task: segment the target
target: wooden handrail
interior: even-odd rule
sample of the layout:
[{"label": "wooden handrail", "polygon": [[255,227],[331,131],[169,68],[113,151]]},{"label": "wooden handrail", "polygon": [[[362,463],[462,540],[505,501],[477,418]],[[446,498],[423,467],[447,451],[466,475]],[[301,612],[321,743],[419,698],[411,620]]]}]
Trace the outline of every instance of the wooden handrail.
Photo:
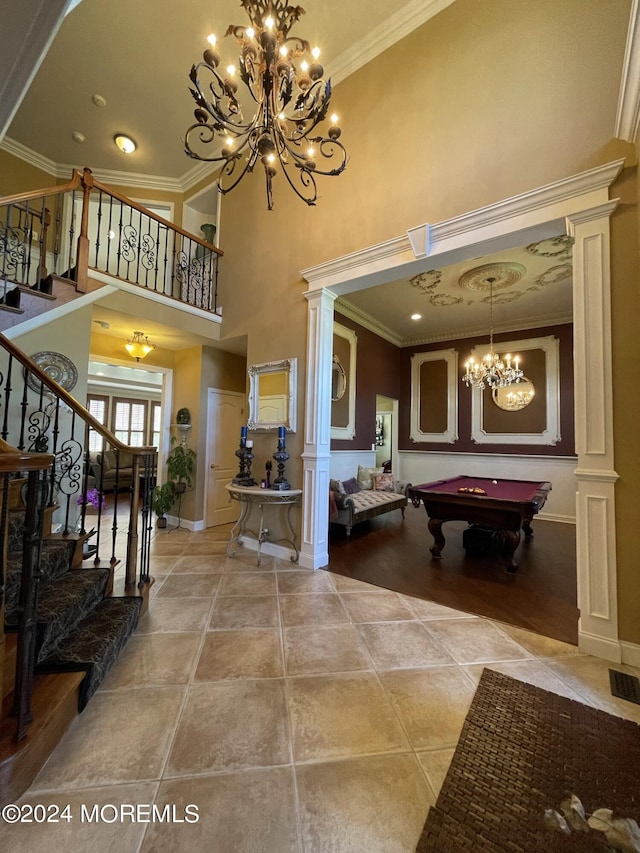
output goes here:
[{"label": "wooden handrail", "polygon": [[81,186],[82,180],[82,174],[77,170],[73,170],[72,179],[65,184],[57,185],[51,188],[35,190],[25,192],[6,196],[0,196],[0,206],[6,206],[20,203],[47,196],[51,196],[64,193],[68,191],[77,189]]},{"label": "wooden handrail", "polygon": [[38,453],[31,453],[19,450],[6,442],[0,438],[0,474],[12,473],[16,471],[25,471],[44,470],[50,467],[54,461],[54,456],[50,454]]},{"label": "wooden handrail", "polygon": [[[219,256],[223,256],[224,252],[220,249],[190,233],[166,219],[146,209],[120,193],[96,180],[91,178],[93,187],[100,190],[115,199],[163,225],[211,251],[215,252]],[[91,170],[85,169],[85,173]]]},{"label": "wooden handrail", "polygon": [[[123,443],[86,410],[75,398],[54,380],[33,361],[14,345],[10,340],[0,333],[0,345],[31,372],[48,388],[52,391],[89,426],[104,438],[119,451],[128,452],[139,456],[158,452],[154,446],[130,446]],[[34,454],[40,457],[44,454]]]}]

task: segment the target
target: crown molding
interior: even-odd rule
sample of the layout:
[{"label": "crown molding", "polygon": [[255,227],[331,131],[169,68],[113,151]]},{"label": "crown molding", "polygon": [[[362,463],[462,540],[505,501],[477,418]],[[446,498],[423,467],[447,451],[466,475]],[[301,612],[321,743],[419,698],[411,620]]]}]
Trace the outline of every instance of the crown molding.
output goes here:
[{"label": "crown molding", "polygon": [[334,310],[362,326],[378,336],[399,347],[404,345],[403,338],[365,312],[357,308],[351,303],[341,298],[337,298],[334,304]]},{"label": "crown molding", "polygon": [[640,0],[632,0],[624,59],[619,94],[614,136],[629,142],[635,142],[640,124]]},{"label": "crown molding", "polygon": [[[92,174],[98,180],[106,183],[123,187],[131,187],[182,193],[184,190],[181,179],[138,173],[92,168]],[[68,179],[75,168],[81,172],[84,167],[80,164],[58,164],[24,145],[6,136],[0,144],[1,149],[58,179]]]},{"label": "crown molding", "polygon": [[466,241],[466,234],[472,231],[477,232],[479,228],[490,228],[501,222],[533,214],[538,210],[565,203],[570,200],[583,197],[587,194],[606,191],[606,195],[597,201],[608,203],[608,189],[624,167],[624,159],[619,159],[611,162],[512,197],[451,219],[432,225],[426,223],[408,230],[409,239],[416,258],[425,258],[441,248],[443,244],[457,245]]},{"label": "crown molding", "polygon": [[[335,310],[390,343],[400,348],[405,348],[455,340],[487,336],[488,332],[486,325],[476,328],[464,328],[452,329],[438,334],[408,337],[404,338],[393,331],[364,311],[356,307],[345,298],[339,297],[335,303]],[[523,322],[525,330],[552,326],[570,324],[574,321],[571,311],[525,319],[518,319],[499,324],[494,327],[494,333],[507,333],[523,331]]]},{"label": "crown molding", "polygon": [[332,83],[337,84],[426,22],[452,4],[455,0],[413,0],[395,11],[394,16],[383,22],[358,43],[331,62],[327,74],[331,79]]},{"label": "crown molding", "polygon": [[60,172],[60,168],[55,162],[11,138],[6,135],[0,143],[0,149],[18,158],[56,178],[69,177],[70,169],[63,173]]}]

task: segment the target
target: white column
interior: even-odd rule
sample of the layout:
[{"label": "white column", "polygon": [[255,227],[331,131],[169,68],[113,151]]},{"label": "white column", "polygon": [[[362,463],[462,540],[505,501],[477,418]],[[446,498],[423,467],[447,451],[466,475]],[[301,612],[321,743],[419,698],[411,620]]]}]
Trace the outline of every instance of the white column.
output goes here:
[{"label": "white column", "polygon": [[567,217],[567,231],[575,240],[573,253],[574,369],[576,451],[578,456],[576,520],[579,626],[579,644],[582,651],[619,663],[621,656],[618,631],[615,508],[615,485],[618,475],[614,469],[613,433],[610,281],[610,217],[619,202],[615,200]]},{"label": "white column", "polygon": [[331,367],[333,343],[333,306],[336,295],[324,289],[305,293],[308,303],[307,369],[306,375],[303,468],[303,501],[301,546],[299,562],[303,567],[317,569],[327,565],[329,561],[328,546],[328,517],[330,449],[331,391]]}]

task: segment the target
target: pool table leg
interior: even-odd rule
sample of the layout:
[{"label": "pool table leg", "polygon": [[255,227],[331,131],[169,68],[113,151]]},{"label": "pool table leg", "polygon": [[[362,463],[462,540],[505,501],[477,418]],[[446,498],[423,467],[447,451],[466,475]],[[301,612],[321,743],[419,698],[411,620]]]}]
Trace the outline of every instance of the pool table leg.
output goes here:
[{"label": "pool table leg", "polygon": [[429,518],[428,523],[428,528],[434,539],[434,543],[430,550],[432,555],[437,558],[441,557],[441,553],[445,543],[445,538],[441,531],[443,520]]},{"label": "pool table leg", "polygon": [[531,524],[532,518],[525,517],[522,521],[522,529],[524,532],[526,537],[530,537],[533,536],[533,530]]},{"label": "pool table leg", "polygon": [[504,556],[506,564],[506,571],[510,573],[515,573],[518,569],[518,565],[515,561],[514,554],[520,542],[520,531],[517,531],[503,530],[504,542]]}]

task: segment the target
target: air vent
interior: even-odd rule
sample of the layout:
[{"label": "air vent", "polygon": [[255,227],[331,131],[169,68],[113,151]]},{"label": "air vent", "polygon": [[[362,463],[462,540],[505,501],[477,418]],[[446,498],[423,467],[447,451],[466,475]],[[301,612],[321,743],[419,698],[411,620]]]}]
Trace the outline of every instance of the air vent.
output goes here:
[{"label": "air vent", "polygon": [[638,677],[610,669],[610,683],[612,695],[640,705],[640,681]]}]

